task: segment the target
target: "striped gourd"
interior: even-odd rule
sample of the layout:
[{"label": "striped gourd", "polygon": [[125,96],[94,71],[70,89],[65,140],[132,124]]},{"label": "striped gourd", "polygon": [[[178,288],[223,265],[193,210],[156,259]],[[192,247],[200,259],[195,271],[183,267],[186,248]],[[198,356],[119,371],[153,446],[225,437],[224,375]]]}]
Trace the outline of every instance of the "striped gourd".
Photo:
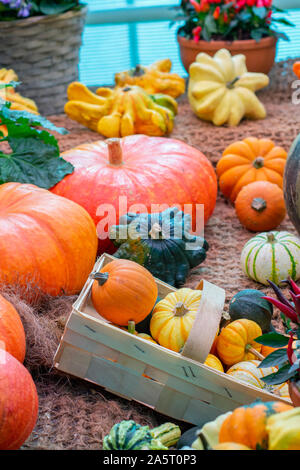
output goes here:
[{"label": "striped gourd", "polygon": [[241,267],[245,274],[250,278],[265,285],[268,285],[268,279],[277,284],[288,277],[296,280],[300,278],[300,239],[291,233],[284,231],[279,232],[274,231],[261,233],[255,236],[246,243],[241,254]]},{"label": "striped gourd", "polygon": [[234,365],[228,369],[227,374],[231,376],[240,381],[245,382],[250,385],[255,386],[262,389],[266,389],[272,392],[272,388],[266,385],[261,379],[266,376],[276,372],[278,370],[276,367],[258,368],[260,361],[254,360],[249,361],[243,361],[238,363]]}]

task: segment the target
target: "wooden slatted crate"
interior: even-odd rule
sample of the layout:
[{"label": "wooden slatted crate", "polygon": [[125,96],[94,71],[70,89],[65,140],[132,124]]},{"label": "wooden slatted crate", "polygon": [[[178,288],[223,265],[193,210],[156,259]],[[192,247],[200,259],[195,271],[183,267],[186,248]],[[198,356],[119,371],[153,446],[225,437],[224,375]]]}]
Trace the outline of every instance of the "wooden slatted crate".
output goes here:
[{"label": "wooden slatted crate", "polygon": [[[96,312],[92,304],[90,295],[93,280],[89,279],[74,305],[54,359],[54,366],[59,370],[101,386],[113,393],[129,400],[134,400],[154,409],[162,414],[197,425],[205,419],[209,420],[235,408],[253,402],[256,398],[265,401],[278,400],[288,403],[292,403],[287,399],[280,398],[264,390],[246,384],[203,364],[209,352],[219,326],[225,299],[224,290],[206,281],[202,281],[198,287],[202,292],[200,306],[190,335],[181,353],[177,353],[124,331],[109,323]],[[176,289],[157,279],[158,296],[162,298]],[[99,259],[94,268],[96,272],[115,258],[104,253]]]}]

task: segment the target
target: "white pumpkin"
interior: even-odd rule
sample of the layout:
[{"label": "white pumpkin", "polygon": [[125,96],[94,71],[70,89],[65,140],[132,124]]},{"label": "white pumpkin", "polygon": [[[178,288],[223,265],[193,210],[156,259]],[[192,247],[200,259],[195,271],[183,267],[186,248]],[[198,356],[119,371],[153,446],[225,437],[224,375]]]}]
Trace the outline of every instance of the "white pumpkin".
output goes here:
[{"label": "white pumpkin", "polygon": [[268,285],[268,280],[272,281],[276,284],[289,277],[296,281],[300,278],[300,239],[291,233],[284,231],[279,232],[273,231],[258,234],[249,240],[245,245],[241,254],[241,266],[244,273],[250,278],[265,285]]},{"label": "white pumpkin", "polygon": [[261,379],[266,376],[276,372],[278,370],[277,367],[258,368],[260,361],[256,360],[249,361],[243,361],[238,363],[234,365],[228,369],[227,374],[241,381],[253,386],[270,391],[273,391],[272,387],[265,384]]}]

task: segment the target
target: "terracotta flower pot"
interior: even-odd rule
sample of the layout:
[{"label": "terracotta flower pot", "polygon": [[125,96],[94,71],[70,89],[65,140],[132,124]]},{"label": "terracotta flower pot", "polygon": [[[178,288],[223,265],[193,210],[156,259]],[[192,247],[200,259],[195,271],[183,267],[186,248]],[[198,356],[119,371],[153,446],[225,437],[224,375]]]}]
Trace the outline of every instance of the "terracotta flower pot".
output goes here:
[{"label": "terracotta flower pot", "polygon": [[289,381],[289,391],[290,397],[292,402],[295,407],[300,407],[300,381],[297,382],[293,381]]},{"label": "terracotta flower pot", "polygon": [[246,63],[249,72],[258,72],[268,74],[273,66],[275,60],[276,50],[277,38],[272,36],[264,38],[257,42],[254,40],[242,40],[230,42],[224,41],[209,41],[200,40],[198,43],[191,39],[188,39],[182,36],[176,36],[179,44],[181,60],[188,73],[190,64],[194,62],[198,53],[204,52],[212,56],[220,49],[224,48],[230,51],[231,55],[244,54],[246,57]]}]

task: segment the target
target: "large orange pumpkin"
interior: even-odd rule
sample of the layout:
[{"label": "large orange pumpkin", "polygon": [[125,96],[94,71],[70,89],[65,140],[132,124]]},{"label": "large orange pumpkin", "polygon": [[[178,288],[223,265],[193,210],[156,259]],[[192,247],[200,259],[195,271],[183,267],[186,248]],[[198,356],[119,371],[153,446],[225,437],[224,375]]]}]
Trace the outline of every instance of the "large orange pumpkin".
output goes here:
[{"label": "large orange pumpkin", "polygon": [[227,147],[217,165],[217,173],[219,180],[220,189],[224,196],[234,202],[240,190],[246,185],[255,181],[268,181],[277,185],[281,188],[283,187],[283,177],[287,156],[287,152],[281,147],[275,146],[275,143],[269,139],[261,139],[250,137],[242,141],[238,141],[232,144]]},{"label": "large orange pumpkin", "polygon": [[8,284],[16,283],[26,286],[29,282],[35,284],[43,291],[51,295],[74,294],[80,291],[93,267],[95,260],[97,248],[97,237],[94,223],[87,212],[83,208],[71,201],[55,195],[48,191],[29,184],[9,183],[0,186],[0,282]]},{"label": "large orange pumpkin", "polygon": [[16,450],[22,445],[31,433],[36,423],[38,412],[38,397],[35,385],[27,369],[16,359],[6,351],[0,350],[0,450]]},{"label": "large orange pumpkin", "polygon": [[243,361],[247,361],[257,359],[256,354],[261,352],[261,345],[254,341],[256,338],[262,335],[262,331],[259,325],[254,321],[246,319],[239,319],[230,323],[223,329],[218,337],[217,348],[217,354],[223,363],[229,366],[236,364]]},{"label": "large orange pumpkin", "polygon": [[26,347],[26,343],[25,334],[22,322],[18,313],[11,303],[6,300],[1,294],[0,296],[0,350],[1,348],[1,343],[4,349],[21,362],[23,362],[25,357]]},{"label": "large orange pumpkin", "polygon": [[129,320],[137,323],[143,321],[150,313],[154,306],[157,298],[158,292],[157,286],[154,278],[151,273],[142,266],[130,260],[119,259],[115,259],[103,267],[99,273],[92,273],[91,277],[95,279],[92,288],[91,296],[93,304],[97,312],[103,317],[114,324],[122,326],[128,325]]},{"label": "large orange pumpkin", "polygon": [[[217,184],[215,172],[211,164],[205,156],[198,150],[181,141],[162,137],[150,137],[143,135],[134,135],[119,139],[111,139],[83,145],[63,153],[63,157],[74,165],[75,169],[72,175],[68,175],[52,189],[53,192],[76,202],[85,208],[92,217],[96,224],[99,237],[101,241],[100,246],[101,252],[108,252],[113,253],[116,249],[108,238],[108,226],[118,224],[119,216],[129,211],[135,212],[139,209],[132,204],[144,204],[143,212],[150,211],[152,205],[165,204],[169,206],[180,205],[183,211],[183,204],[192,204],[195,222],[196,204],[204,204],[204,217],[206,222],[214,210],[217,193]],[[127,201],[120,201],[121,196],[126,196]],[[153,208],[152,212],[159,212],[161,208]]]},{"label": "large orange pumpkin", "polygon": [[250,405],[237,408],[224,420],[220,429],[219,436],[219,443],[235,442],[249,447],[254,450],[259,449],[267,449],[268,443],[268,434],[266,430],[266,423],[268,417],[276,413],[287,411],[293,408],[293,407],[282,402],[278,402],[255,402]]}]

